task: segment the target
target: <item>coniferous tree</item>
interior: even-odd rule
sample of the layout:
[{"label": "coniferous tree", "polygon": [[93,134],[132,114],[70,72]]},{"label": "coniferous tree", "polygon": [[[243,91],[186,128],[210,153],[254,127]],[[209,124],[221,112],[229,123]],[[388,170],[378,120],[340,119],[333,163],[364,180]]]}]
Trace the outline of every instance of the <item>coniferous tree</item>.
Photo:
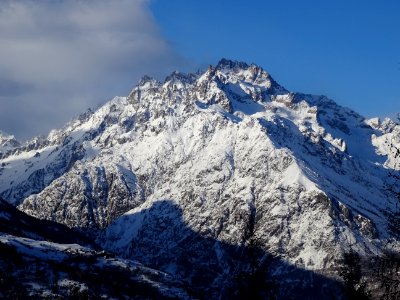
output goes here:
[{"label": "coniferous tree", "polygon": [[267,254],[262,248],[263,243],[257,236],[255,233],[256,217],[256,208],[254,207],[251,213],[245,234],[246,245],[243,249],[240,260],[240,268],[238,273],[234,277],[233,281],[235,286],[234,289],[234,293],[228,298],[233,299],[276,299],[276,294],[278,291],[278,284],[270,275],[270,270],[273,259],[271,255]]},{"label": "coniferous tree", "polygon": [[394,210],[389,210],[387,214],[388,226],[388,231],[391,233],[392,237],[396,239],[396,240],[400,240],[400,189],[399,191],[400,183],[400,176],[395,174],[389,173],[389,177],[394,180],[389,184],[387,184],[387,189],[390,193],[390,194],[394,196],[396,201]]},{"label": "coniferous tree", "polygon": [[370,295],[366,289],[366,284],[363,282],[361,282],[361,270],[360,257],[358,253],[352,249],[348,252],[344,253],[344,254],[339,274],[343,279],[344,285],[345,294],[348,299],[361,300],[365,300],[370,299]]}]

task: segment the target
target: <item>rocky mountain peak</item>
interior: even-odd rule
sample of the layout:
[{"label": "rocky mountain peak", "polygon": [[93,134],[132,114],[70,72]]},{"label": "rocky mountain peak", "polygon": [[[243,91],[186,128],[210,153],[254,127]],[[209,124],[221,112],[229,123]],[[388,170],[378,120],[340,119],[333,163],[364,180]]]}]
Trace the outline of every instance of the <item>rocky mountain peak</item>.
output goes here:
[{"label": "rocky mountain peak", "polygon": [[160,83],[160,82],[152,77],[147,75],[144,75],[139,81],[137,86],[140,87],[153,87],[161,84]]},{"label": "rocky mountain peak", "polygon": [[0,146],[6,146],[6,144],[11,146],[15,147],[21,144],[20,143],[13,135],[10,135],[2,131],[0,131]]},{"label": "rocky mountain peak", "polygon": [[246,62],[231,60],[224,58],[223,58],[217,63],[216,68],[217,69],[222,70],[224,69],[239,70],[239,69],[244,70],[249,68],[249,66]]},{"label": "rocky mountain peak", "polygon": [[187,74],[177,71],[175,71],[165,78],[164,83],[164,84],[169,82],[173,83],[178,82],[192,84],[198,77],[198,75],[193,73]]},{"label": "rocky mountain peak", "polygon": [[247,84],[259,86],[263,88],[268,89],[271,94],[278,93],[284,93],[288,91],[278,84],[263,68],[257,65],[253,64],[248,65],[248,64],[244,62],[222,59],[217,65],[214,70],[212,74],[216,76],[220,79],[225,83],[229,82],[235,84],[242,82],[242,83]]},{"label": "rocky mountain peak", "polygon": [[0,132],[0,157],[5,155],[7,152],[12,151],[16,148],[20,146],[22,144],[12,135],[10,135],[1,131]]}]

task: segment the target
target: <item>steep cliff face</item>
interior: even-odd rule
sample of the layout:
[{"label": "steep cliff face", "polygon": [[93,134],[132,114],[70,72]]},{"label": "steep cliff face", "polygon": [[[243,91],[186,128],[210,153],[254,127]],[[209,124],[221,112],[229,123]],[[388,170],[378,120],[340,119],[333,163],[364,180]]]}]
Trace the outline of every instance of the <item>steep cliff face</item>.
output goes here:
[{"label": "steep cliff face", "polygon": [[[385,212],[394,209],[397,200],[387,185],[396,186],[393,177],[399,170],[400,126],[390,121],[367,120],[350,109],[341,107],[326,97],[291,93],[274,81],[269,74],[256,65],[221,60],[218,65],[198,74],[173,73],[162,83],[145,76],[127,97],[117,97],[95,111],[90,111],[58,131],[54,131],[45,139],[32,146],[16,147],[1,158],[0,192],[3,197],[30,215],[59,222],[69,226],[93,230],[104,229],[97,239],[109,250],[128,257],[139,258],[152,265],[185,278],[202,273],[188,275],[187,262],[178,261],[171,256],[186,257],[191,253],[201,253],[191,263],[201,267],[204,256],[210,253],[214,258],[211,268],[220,276],[226,266],[234,267],[228,253],[240,250],[225,249],[222,245],[246,247],[255,240],[262,250],[301,268],[326,271],[334,265],[336,257],[351,247],[362,253],[378,253],[381,245],[390,240]],[[204,240],[211,252],[202,250]]]}]

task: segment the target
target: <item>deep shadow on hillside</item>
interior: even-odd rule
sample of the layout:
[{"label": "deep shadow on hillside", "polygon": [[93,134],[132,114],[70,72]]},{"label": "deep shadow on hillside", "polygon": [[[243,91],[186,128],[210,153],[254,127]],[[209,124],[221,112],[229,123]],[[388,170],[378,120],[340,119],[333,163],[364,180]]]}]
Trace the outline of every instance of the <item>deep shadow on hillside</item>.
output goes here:
[{"label": "deep shadow on hillside", "polygon": [[30,238],[38,240],[50,241],[55,243],[70,244],[76,243],[82,245],[87,245],[93,248],[98,248],[93,241],[78,231],[70,228],[62,224],[46,220],[43,220],[30,216],[16,208],[0,198],[0,232],[20,237]]},{"label": "deep shadow on hillside", "polygon": [[[0,199],[0,299],[165,299],[190,299],[190,293],[186,292],[187,286],[167,274],[145,267],[134,261],[123,260],[103,251],[89,238],[75,230],[54,222],[37,219],[27,215]],[[81,248],[78,244],[86,246]]]},{"label": "deep shadow on hillside", "polygon": [[[155,202],[149,209],[121,217],[113,228],[117,231],[111,232],[111,228],[107,237],[115,236],[117,240],[107,244],[108,249],[120,245],[119,253],[128,258],[141,261],[144,265],[167,272],[186,282],[193,289],[195,297],[201,299],[343,299],[343,288],[339,282],[316,273],[296,267],[262,250],[257,241],[252,235],[252,228],[248,228],[247,240],[243,245],[237,246],[206,237],[194,231],[186,225],[182,217],[182,210],[174,202],[167,200]],[[131,240],[124,246],[121,246],[127,238]],[[128,238],[127,231],[133,230],[132,235]],[[118,228],[122,228],[122,232],[117,232]],[[118,226],[125,223],[126,227]]]}]

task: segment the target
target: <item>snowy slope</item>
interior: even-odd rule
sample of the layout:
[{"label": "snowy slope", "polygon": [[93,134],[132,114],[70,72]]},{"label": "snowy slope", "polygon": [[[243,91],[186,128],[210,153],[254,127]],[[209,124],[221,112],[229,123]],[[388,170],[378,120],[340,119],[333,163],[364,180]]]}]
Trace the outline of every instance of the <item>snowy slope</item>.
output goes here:
[{"label": "snowy slope", "polygon": [[50,242],[19,237],[0,233],[0,248],[2,252],[0,259],[0,297],[9,299],[13,298],[28,299],[89,299],[93,298],[144,299],[193,299],[185,290],[184,285],[167,274],[146,267],[137,262],[128,260],[118,259],[103,251],[97,251],[75,244],[59,244]]},{"label": "snowy slope", "polygon": [[[387,185],[396,186],[392,174],[399,174],[400,126],[388,120],[367,120],[350,109],[341,107],[327,97],[288,92],[259,66],[225,60],[221,60],[218,65],[202,73],[191,74],[173,73],[162,83],[145,76],[127,97],[117,97],[95,111],[89,111],[60,130],[54,131],[45,139],[16,148],[0,159],[0,194],[11,203],[18,204],[20,209],[34,216],[93,231],[103,229],[98,239],[108,250],[128,257],[139,258],[153,266],[193,281],[199,276],[203,284],[221,284],[225,268],[234,266],[230,253],[238,250],[221,250],[221,244],[245,247],[255,238],[265,253],[271,254],[296,267],[329,273],[339,255],[351,247],[364,254],[378,254],[383,243],[396,243],[387,232],[386,211],[394,209],[397,200]],[[212,278],[202,277],[202,258],[214,254]],[[172,252],[181,258],[197,252],[192,263],[199,267],[190,270],[187,262],[171,259]],[[204,242],[213,252],[204,251]],[[188,251],[185,256],[181,249]]]}]

